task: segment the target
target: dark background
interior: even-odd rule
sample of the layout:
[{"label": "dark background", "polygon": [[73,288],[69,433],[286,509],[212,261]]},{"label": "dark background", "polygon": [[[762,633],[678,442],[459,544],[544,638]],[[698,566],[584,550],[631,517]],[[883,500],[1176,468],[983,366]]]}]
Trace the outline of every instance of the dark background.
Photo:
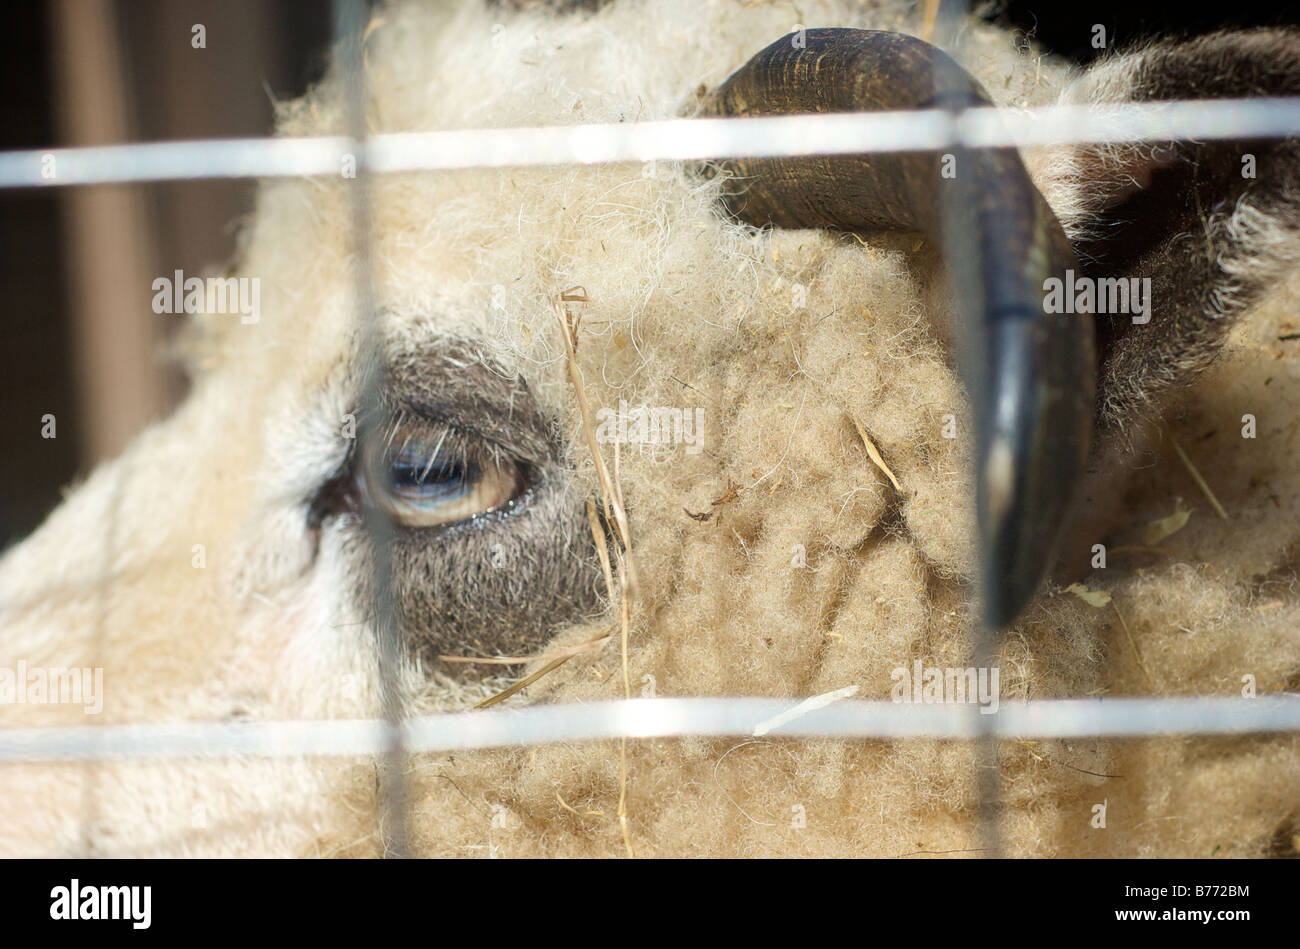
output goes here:
[{"label": "dark background", "polygon": [[[330,4],[308,0],[53,0],[6,5],[6,54],[0,58],[0,150],[152,140],[260,136],[271,131],[273,101],[297,97],[323,73],[331,31]],[[0,353],[0,551],[30,531],[59,500],[66,485],[118,451],[133,432],[167,413],[184,393],[184,378],[166,359],[166,344],[175,324],[150,314],[154,348],[138,347],[154,364],[122,366],[123,406],[87,425],[87,409],[95,408],[102,392],[86,393],[85,358],[78,359],[77,222],[89,216],[84,204],[91,192],[137,211],[150,274],[168,274],[178,268],[196,276],[231,257],[235,224],[251,209],[251,181],[209,181],[87,188],[0,191],[0,285],[5,303]],[[68,89],[67,43],[59,31],[86,27],[92,7],[105,17],[117,38],[121,97],[94,86]],[[102,303],[81,319],[119,320],[129,303],[107,287]],[[97,120],[96,96],[121,105],[122,122]],[[90,112],[88,124],[69,122],[69,96]],[[57,419],[57,438],[42,440],[40,418],[49,412]],[[191,30],[196,22],[207,27],[206,49],[192,49]]]},{"label": "dark background", "polygon": [[[59,499],[65,486],[120,449],[136,430],[167,413],[184,393],[185,380],[166,362],[166,342],[175,324],[148,323],[143,368],[115,366],[128,393],[116,415],[103,416],[103,384],[87,374],[86,321],[125,311],[129,303],[106,290],[86,306],[86,268],[77,255],[89,192],[108,194],[139,215],[138,256],[148,274],[198,273],[231,257],[235,225],[251,206],[252,182],[219,181],[74,189],[0,191],[0,268],[5,304],[0,350],[0,550],[32,530]],[[296,97],[323,73],[331,30],[330,4],[308,0],[50,0],[46,3],[8,5],[6,55],[0,58],[3,120],[0,124],[0,150],[29,149],[75,144],[264,135],[271,130],[272,101]],[[1219,28],[1300,24],[1298,5],[1242,1],[1201,6],[1175,2],[1092,2],[1080,4],[1026,0],[994,0],[973,5],[979,16],[1020,29],[1051,51],[1084,64],[1100,53],[1090,46],[1094,24],[1103,24],[1111,47],[1121,48],[1152,34],[1195,34]],[[91,8],[98,11],[116,45],[118,85],[106,90],[93,81],[77,86],[68,59],[69,42]],[[40,419],[47,412],[57,416],[58,438],[40,439]],[[194,51],[189,41],[194,23],[207,27],[207,48]],[[96,95],[121,115],[104,119],[113,109],[93,104]],[[78,103],[88,115],[74,121]]]}]

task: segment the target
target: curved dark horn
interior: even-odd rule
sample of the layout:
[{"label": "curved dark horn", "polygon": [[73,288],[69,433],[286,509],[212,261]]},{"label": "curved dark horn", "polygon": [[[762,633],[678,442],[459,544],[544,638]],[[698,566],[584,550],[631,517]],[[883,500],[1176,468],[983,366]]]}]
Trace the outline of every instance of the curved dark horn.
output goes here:
[{"label": "curved dark horn", "polygon": [[[941,176],[943,155],[926,153],[732,160],[718,163],[729,175],[723,196],[727,209],[747,223],[792,228],[816,227],[855,231],[887,229],[920,230],[942,247],[954,278],[963,337],[962,372],[973,402],[977,428],[977,490],[982,558],[982,619],[995,629],[1015,620],[1052,565],[1091,436],[1095,377],[1092,318],[1078,315],[1049,316],[1044,311],[1045,279],[1061,276],[1076,263],[1064,233],[1013,149],[956,150],[955,178]],[[902,34],[844,29],[807,29],[802,48],[788,36],[761,51],[711,95],[705,112],[733,116],[974,107],[990,104],[979,84],[941,50]]]}]

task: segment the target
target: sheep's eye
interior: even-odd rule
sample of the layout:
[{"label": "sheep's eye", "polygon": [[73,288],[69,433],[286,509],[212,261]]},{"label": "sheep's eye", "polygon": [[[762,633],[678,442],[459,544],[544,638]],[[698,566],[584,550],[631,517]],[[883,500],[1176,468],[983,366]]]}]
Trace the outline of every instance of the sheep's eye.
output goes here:
[{"label": "sheep's eye", "polygon": [[526,488],[524,468],[493,445],[444,425],[398,421],[364,444],[359,476],[362,498],[389,514],[398,523],[406,527],[423,528],[450,524],[513,505]]}]

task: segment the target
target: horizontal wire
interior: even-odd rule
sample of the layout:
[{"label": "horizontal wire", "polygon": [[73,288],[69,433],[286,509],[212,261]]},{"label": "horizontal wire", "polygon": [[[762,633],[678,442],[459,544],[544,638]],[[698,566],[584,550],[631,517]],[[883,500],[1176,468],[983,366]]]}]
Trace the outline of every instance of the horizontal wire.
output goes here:
[{"label": "horizontal wire", "polygon": [[1281,98],[1058,106],[1023,109],[978,108],[955,113],[941,110],[742,118],[679,119],[647,122],[504,129],[479,129],[377,134],[363,146],[346,137],[222,139],[0,152],[0,188],[37,187],[218,178],[262,178],[344,174],[346,158],[364,149],[366,165],[375,172],[712,159],[934,150],[958,146],[970,148],[1111,142],[1281,138],[1300,134],[1300,98]]},{"label": "horizontal wire", "polygon": [[[641,699],[440,714],[406,719],[401,728],[407,752],[454,751],[626,737],[748,736],[898,740],[912,738],[973,739],[985,734],[997,738],[1135,738],[1174,735],[1214,735],[1300,731],[1300,695],[1284,694],[1254,698],[1214,697],[1065,699],[1001,703],[995,713],[984,716],[977,705],[943,704],[926,705],[848,699],[813,708],[804,700],[761,698],[695,698]],[[75,759],[206,758],[240,755],[268,757],[376,755],[391,750],[393,735],[385,720],[309,720],[253,723],[195,723],[60,727],[0,730],[0,762],[57,761]]]}]

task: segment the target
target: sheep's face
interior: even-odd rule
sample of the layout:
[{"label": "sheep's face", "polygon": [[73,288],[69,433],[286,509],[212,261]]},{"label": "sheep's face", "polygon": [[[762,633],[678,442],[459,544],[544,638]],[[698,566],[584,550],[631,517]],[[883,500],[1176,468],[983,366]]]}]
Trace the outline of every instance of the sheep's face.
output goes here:
[{"label": "sheep's face", "polygon": [[[260,281],[260,320],[205,316],[192,330],[193,392],[186,404],[78,490],[0,571],[6,661],[104,668],[103,722],[374,716],[378,709],[368,508],[393,521],[392,577],[406,691],[413,709],[460,708],[502,686],[492,669],[444,657],[531,656],[598,640],[618,620],[620,580],[632,568],[629,676],[638,694],[806,696],[856,684],[864,697],[888,697],[897,667],[968,665],[975,532],[972,417],[950,345],[951,305],[938,251],[916,235],[839,235],[813,230],[752,231],[718,212],[720,182],[675,165],[616,166],[384,175],[372,181],[374,295],[384,353],[377,405],[362,404],[369,373],[356,312],[349,179],[279,180],[263,186],[238,273]],[[372,131],[646,120],[693,113],[707,90],[790,26],[781,10],[686,5],[645,37],[647,11],[606,9],[591,17],[394,8],[367,38]],[[634,836],[651,852],[893,852],[971,847],[969,749],[936,743],[752,745],[692,741],[633,745],[628,799]],[[8,769],[2,796],[35,816],[5,849],[113,852],[368,852],[374,840],[372,762],[286,761]],[[416,762],[416,841],[426,852],[616,852],[617,751],[604,746],[543,748]],[[1083,600],[1041,595],[1001,648],[1003,700],[1143,690],[1142,673],[1123,656],[1102,662],[1123,634]],[[1034,853],[1110,848],[1086,833],[1096,780],[1118,753],[1101,742],[1010,748],[1004,755],[1011,846]],[[1015,53],[1010,38],[974,25],[963,49],[999,101],[1037,105],[1059,95],[1063,71]],[[609,699],[623,693],[615,644],[587,650],[527,692],[528,701]],[[283,111],[286,135],[341,132],[342,100],[334,81]],[[1268,633],[1249,652],[1261,677],[1300,669],[1295,647]],[[1042,163],[1035,175],[1072,226],[1088,223],[1075,185]],[[2,708],[5,723],[84,723],[80,707]],[[907,29],[902,13],[832,9],[818,19],[850,26]],[[1167,486],[1129,493],[1139,519],[1166,513]],[[828,815],[790,830],[792,805]],[[1199,692],[1221,684],[1226,666],[1204,673]],[[1137,833],[1120,850],[1169,844]],[[597,468],[593,440],[616,490],[610,498]],[[633,557],[620,559],[622,508]],[[1136,790],[1130,824],[1150,814]],[[1197,580],[1169,574],[1164,593]],[[1264,548],[1287,549],[1278,527]]]}]

